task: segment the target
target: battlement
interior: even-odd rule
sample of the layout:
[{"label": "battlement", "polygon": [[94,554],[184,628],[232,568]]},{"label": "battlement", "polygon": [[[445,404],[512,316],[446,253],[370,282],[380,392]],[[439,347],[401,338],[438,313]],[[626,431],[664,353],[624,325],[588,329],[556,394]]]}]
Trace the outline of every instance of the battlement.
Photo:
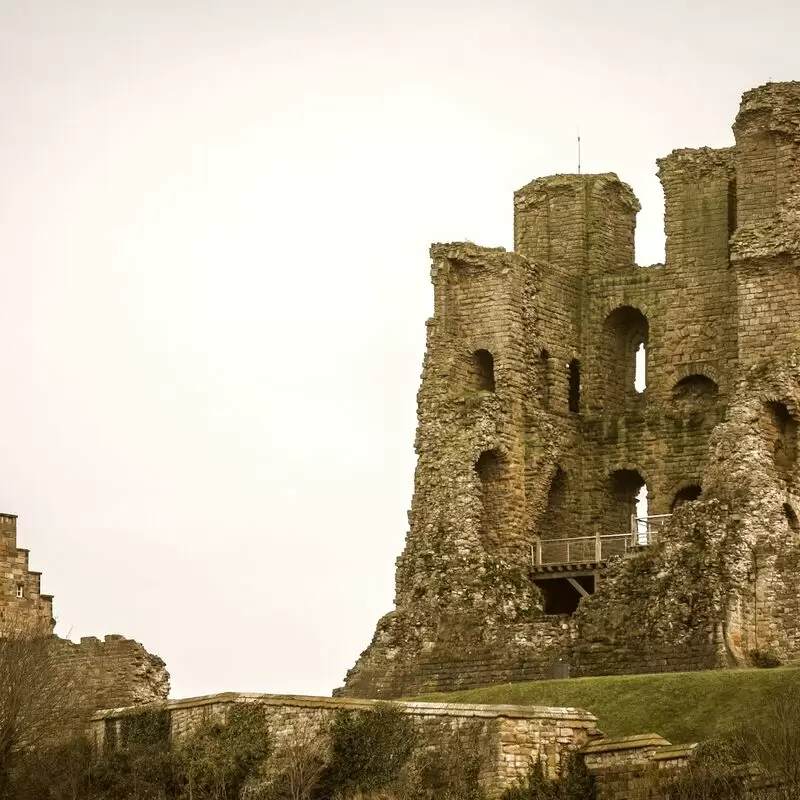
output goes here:
[{"label": "battlement", "polygon": [[[666,264],[642,269],[633,263],[637,197],[615,174],[551,176],[534,180],[514,194],[514,253],[462,243],[431,247],[435,300],[419,397],[415,488],[406,547],[397,564],[396,610],[379,622],[375,640],[348,676],[344,694],[390,696],[541,677],[569,663],[578,674],[705,668],[745,662],[748,649],[769,647],[786,659],[800,660],[800,471],[797,440],[800,369],[800,83],[770,84],[745,93],[734,126],[734,147],[678,149],[657,161],[665,198]],[[558,569],[530,568],[530,552],[548,553],[559,548]],[[631,518],[664,521],[656,536],[631,527]],[[571,554],[594,546],[595,558],[562,555],[564,543]],[[601,546],[627,543],[606,558]],[[751,553],[761,552],[754,570]]]}]

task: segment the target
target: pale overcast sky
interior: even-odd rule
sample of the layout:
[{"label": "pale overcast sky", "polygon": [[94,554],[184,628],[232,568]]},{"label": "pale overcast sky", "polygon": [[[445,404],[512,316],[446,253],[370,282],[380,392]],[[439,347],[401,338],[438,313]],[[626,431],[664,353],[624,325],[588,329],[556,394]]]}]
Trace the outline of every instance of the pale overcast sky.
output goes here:
[{"label": "pale overcast sky", "polygon": [[402,549],[412,491],[416,397],[424,349],[424,324],[432,309],[428,251],[430,241],[464,240],[512,248],[512,192],[536,176],[576,171],[576,127],[582,135],[584,172],[616,171],[641,198],[637,257],[643,265],[663,258],[662,198],[654,160],[676,147],[731,145],[731,126],[742,91],[767,81],[800,79],[800,4],[796,0],[664,2],[369,0],[0,0],[0,426],[0,511],[18,514],[19,539],[55,600],[58,633],[67,637],[125,633],[167,660],[175,696],[235,690],[328,694],[367,645],[379,616],[392,608],[394,560]]}]

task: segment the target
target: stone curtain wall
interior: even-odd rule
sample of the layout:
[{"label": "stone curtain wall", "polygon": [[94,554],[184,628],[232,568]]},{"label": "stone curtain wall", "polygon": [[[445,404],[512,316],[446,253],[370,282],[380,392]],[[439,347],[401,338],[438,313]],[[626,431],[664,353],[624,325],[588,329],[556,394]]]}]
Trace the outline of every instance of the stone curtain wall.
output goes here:
[{"label": "stone curtain wall", "polygon": [[[418,400],[417,463],[409,533],[396,572],[396,609],[379,621],[374,639],[347,676],[340,695],[386,697],[548,676],[562,660],[578,674],[705,668],[743,663],[751,650],[773,650],[784,660],[800,660],[800,473],[797,462],[800,322],[800,83],[769,84],[745,93],[734,128],[734,148],[677,150],[657,163],[665,195],[666,264],[642,268],[634,264],[633,239],[638,200],[615,175],[564,175],[535,180],[514,195],[515,253],[463,243],[432,246],[434,303]],[[658,547],[608,563],[575,615],[545,613],[543,598],[529,571],[529,548],[535,540],[624,532],[640,485],[647,487],[650,515],[688,506],[664,528]],[[470,369],[478,350],[492,355],[493,382],[476,382]],[[633,388],[635,350],[642,342],[646,348],[646,389]]]},{"label": "stone curtain wall", "polygon": [[0,514],[0,631],[4,621],[14,625],[21,623],[46,632],[52,632],[54,625],[51,595],[42,594],[40,585],[41,573],[30,571],[28,566],[29,550],[17,547],[16,515]]},{"label": "stone curtain wall", "polygon": [[[89,711],[104,708],[128,706],[165,699],[169,692],[169,675],[163,660],[147,652],[141,644],[119,635],[106,635],[103,642],[95,637],[83,637],[79,644],[54,636],[50,639],[57,669],[65,682],[78,687],[80,698]],[[54,627],[52,595],[41,594],[40,585],[41,573],[28,570],[29,550],[17,547],[15,515],[0,514],[0,634],[32,636],[38,633],[51,634]]]},{"label": "stone curtain wall", "polygon": [[[447,737],[468,722],[478,722],[488,737],[487,745],[491,754],[481,779],[490,800],[499,797],[504,789],[526,774],[532,759],[542,758],[553,775],[565,755],[602,736],[593,715],[576,709],[402,702],[395,705],[413,719],[424,740],[431,746],[447,747]],[[374,701],[254,694],[227,693],[204,697],[168,701],[156,707],[168,710],[173,740],[183,738],[208,718],[222,718],[233,703],[261,703],[266,709],[270,729],[279,748],[282,741],[291,741],[308,734],[308,727],[323,729],[336,712],[360,713],[373,707]],[[116,727],[118,735],[120,718],[138,709],[116,709],[95,713],[88,732],[96,744],[101,748],[109,727]]]},{"label": "stone curtain wall", "polygon": [[675,777],[676,771],[686,767],[696,745],[673,745],[655,733],[625,737],[604,739],[589,744],[582,749],[583,758],[588,770],[596,777],[598,800],[652,800],[659,784]]},{"label": "stone curtain wall", "polygon": [[166,699],[169,692],[169,675],[163,660],[151,654],[139,643],[119,635],[106,635],[102,641],[94,637],[82,637],[79,644],[53,637],[58,669],[77,686],[86,708],[90,710],[132,706]]}]

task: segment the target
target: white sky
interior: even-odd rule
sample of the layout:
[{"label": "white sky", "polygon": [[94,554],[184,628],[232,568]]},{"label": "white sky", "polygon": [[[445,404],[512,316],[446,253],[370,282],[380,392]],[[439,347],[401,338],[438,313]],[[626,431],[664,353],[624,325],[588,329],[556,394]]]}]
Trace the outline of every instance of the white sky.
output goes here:
[{"label": "white sky", "polygon": [[576,126],[581,130],[584,172],[615,170],[641,198],[637,256],[645,265],[663,258],[662,200],[654,160],[679,146],[728,146],[741,91],[769,80],[800,79],[800,2],[780,2],[616,2],[301,0],[0,0],[0,427],[0,511],[19,514],[19,540],[54,598],[59,633],[73,637],[118,632],[137,639],[168,661],[175,697],[230,689],[329,694],[368,643],[378,617],[392,607],[394,560],[402,548],[413,481],[415,405],[424,347],[424,323],[432,308],[427,249],[431,241],[463,240],[512,247],[512,192],[534,177],[576,170]]}]

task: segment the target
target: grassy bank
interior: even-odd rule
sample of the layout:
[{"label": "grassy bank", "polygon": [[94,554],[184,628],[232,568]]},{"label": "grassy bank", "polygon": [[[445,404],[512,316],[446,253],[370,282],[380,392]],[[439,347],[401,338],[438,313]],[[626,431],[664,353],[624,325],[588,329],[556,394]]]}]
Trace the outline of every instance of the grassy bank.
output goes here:
[{"label": "grassy bank", "polygon": [[698,741],[742,724],[762,715],[766,706],[778,700],[788,687],[800,683],[800,667],[784,667],[775,669],[751,669],[586,678],[503,684],[445,694],[433,694],[413,699],[434,701],[576,707],[590,711],[598,717],[601,730],[609,737],[656,732],[674,743]]}]

